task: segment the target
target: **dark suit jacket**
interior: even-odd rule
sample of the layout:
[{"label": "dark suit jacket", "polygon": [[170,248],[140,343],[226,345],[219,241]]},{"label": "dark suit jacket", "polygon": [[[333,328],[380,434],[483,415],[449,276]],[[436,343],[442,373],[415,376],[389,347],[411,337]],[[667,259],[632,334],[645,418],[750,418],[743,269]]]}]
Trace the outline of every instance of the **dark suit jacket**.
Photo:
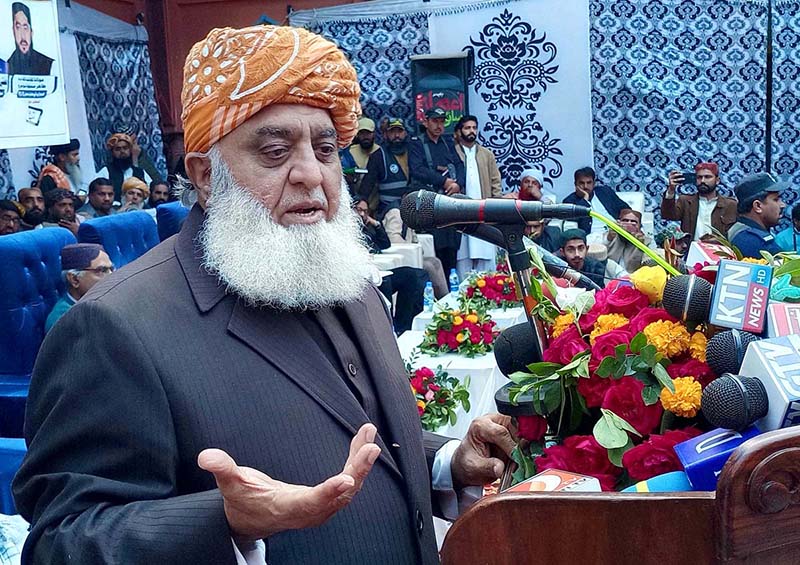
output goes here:
[{"label": "dark suit jacket", "polygon": [[[689,234],[694,238],[699,207],[699,195],[695,194],[680,195],[677,200],[662,198],[661,210],[662,220],[679,220],[681,224],[681,230]],[[718,195],[717,202],[711,216],[711,222],[713,227],[727,237],[728,231],[737,220],[737,203],[735,199]]]},{"label": "dark suit jacket", "polygon": [[[611,220],[616,220],[619,216],[621,210],[630,207],[627,203],[617,196],[616,192],[608,186],[597,184],[594,189],[593,194],[593,198],[599,198],[601,202],[611,216]],[[564,198],[563,202],[567,204],[579,205],[586,207],[590,207],[591,203],[574,192]],[[576,219],[579,228],[588,234],[592,228],[593,218],[589,217]]]},{"label": "dark suit jacket", "polygon": [[35,75],[50,75],[53,59],[34,50],[31,50],[28,56],[23,56],[19,51],[15,49],[8,61],[8,74]]},{"label": "dark suit jacket", "polygon": [[[251,307],[223,289],[202,267],[194,240],[203,219],[202,210],[195,205],[180,233],[94,287],[49,333],[38,357],[31,383],[25,426],[29,450],[13,485],[18,510],[33,525],[22,556],[25,563],[62,563],[235,564],[222,498],[211,475],[196,466],[197,453],[210,446],[226,450],[241,465],[253,467],[285,482],[313,485],[341,471],[353,435],[368,419],[359,402],[293,313]],[[362,352],[387,424],[391,448],[379,438],[382,454],[352,503],[319,528],[283,532],[268,539],[268,563],[438,564],[432,520],[429,471],[433,454],[443,441],[428,436],[424,448],[421,427],[389,320],[375,288],[369,287],[361,299],[344,307]]]}]

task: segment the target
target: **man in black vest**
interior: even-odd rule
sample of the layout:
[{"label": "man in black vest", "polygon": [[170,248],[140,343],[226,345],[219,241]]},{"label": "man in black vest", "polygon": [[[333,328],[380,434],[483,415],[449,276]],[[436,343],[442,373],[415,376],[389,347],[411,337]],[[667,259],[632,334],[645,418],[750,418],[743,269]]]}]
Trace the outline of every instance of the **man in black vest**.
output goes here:
[{"label": "man in black vest", "polygon": [[398,205],[402,198],[409,190],[408,142],[405,125],[402,119],[395,117],[391,117],[386,122],[384,134],[384,145],[371,154],[366,167],[368,171],[362,181],[360,189],[360,197],[368,202],[371,210],[375,211],[376,217],[381,218],[390,207]]},{"label": "man in black vest", "polygon": [[[464,164],[457,155],[451,140],[443,137],[446,112],[440,108],[433,108],[426,111],[424,126],[426,131],[421,136],[412,138],[409,144],[409,170],[413,188],[429,190],[448,195],[463,192],[466,174]],[[461,234],[452,228],[433,230],[436,255],[441,260],[445,274],[456,267],[457,254],[461,240]]]},{"label": "man in black vest", "polygon": [[12,20],[13,32],[16,48],[8,60],[8,75],[50,75],[53,59],[33,49],[33,34],[30,10],[28,6],[20,2],[13,2],[12,7]]},{"label": "man in black vest", "polygon": [[107,140],[107,147],[111,153],[111,158],[106,167],[97,172],[98,176],[110,179],[114,190],[114,198],[116,202],[121,202],[122,183],[133,175],[148,184],[153,180],[144,169],[133,164],[132,151],[136,141],[134,136],[124,133],[115,133]]}]

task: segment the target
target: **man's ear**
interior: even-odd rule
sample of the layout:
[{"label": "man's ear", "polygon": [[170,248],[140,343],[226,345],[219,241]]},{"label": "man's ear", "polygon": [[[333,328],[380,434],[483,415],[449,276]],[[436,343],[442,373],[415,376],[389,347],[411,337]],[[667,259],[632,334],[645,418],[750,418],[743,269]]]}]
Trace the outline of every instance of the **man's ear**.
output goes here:
[{"label": "man's ear", "polygon": [[78,275],[71,273],[67,273],[67,280],[69,288],[73,288],[77,289],[78,288],[80,283]]},{"label": "man's ear", "polygon": [[185,156],[184,160],[186,172],[189,179],[197,191],[198,199],[198,203],[205,209],[207,201],[210,195],[211,173],[211,164],[210,159],[206,153],[196,152],[190,152]]}]

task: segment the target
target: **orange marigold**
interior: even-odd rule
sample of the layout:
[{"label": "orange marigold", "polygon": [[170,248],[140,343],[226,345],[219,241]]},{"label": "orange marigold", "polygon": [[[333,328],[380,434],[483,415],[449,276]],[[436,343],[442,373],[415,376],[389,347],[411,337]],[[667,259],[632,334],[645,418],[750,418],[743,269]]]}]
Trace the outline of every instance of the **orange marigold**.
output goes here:
[{"label": "orange marigold", "polygon": [[625,326],[629,322],[628,318],[620,314],[607,314],[598,316],[593,329],[590,334],[590,345],[594,346],[596,338],[615,329]]},{"label": "orange marigold", "polygon": [[766,259],[762,258],[743,257],[740,261],[742,262],[762,265],[766,265],[768,264]]},{"label": "orange marigold", "polygon": [[662,389],[660,397],[663,408],[679,417],[690,418],[695,417],[701,405],[702,388],[700,383],[690,376],[673,379],[673,383],[675,387],[674,393],[667,388]]},{"label": "orange marigold", "polygon": [[645,327],[643,331],[649,343],[655,346],[658,352],[665,357],[672,359],[686,352],[690,344],[690,335],[685,326],[678,322],[673,322],[665,320],[661,320],[652,323]]},{"label": "orange marigold", "polygon": [[553,339],[559,337],[562,333],[568,329],[570,325],[574,323],[575,319],[574,315],[571,311],[556,317],[553,324],[551,328],[551,335]]},{"label": "orange marigold", "polygon": [[690,340],[689,349],[691,357],[700,362],[706,362],[706,351],[707,339],[704,333],[698,331],[693,333]]}]

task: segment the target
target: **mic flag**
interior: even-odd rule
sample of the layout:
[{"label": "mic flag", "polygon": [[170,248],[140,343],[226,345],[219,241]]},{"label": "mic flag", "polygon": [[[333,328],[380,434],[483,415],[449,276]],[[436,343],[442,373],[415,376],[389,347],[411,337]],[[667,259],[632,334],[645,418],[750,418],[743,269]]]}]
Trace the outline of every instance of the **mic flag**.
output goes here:
[{"label": "mic flag", "polygon": [[719,264],[718,272],[712,296],[711,310],[709,320],[712,324],[726,328],[737,329],[759,334],[764,330],[770,288],[772,277],[772,267],[768,266],[727,260],[722,260]]},{"label": "mic flag", "polygon": [[755,426],[751,426],[742,432],[718,428],[674,446],[675,451],[683,466],[688,479],[693,489],[700,491],[715,491],[718,477],[725,463],[736,448],[750,438],[757,436],[760,432]]}]

